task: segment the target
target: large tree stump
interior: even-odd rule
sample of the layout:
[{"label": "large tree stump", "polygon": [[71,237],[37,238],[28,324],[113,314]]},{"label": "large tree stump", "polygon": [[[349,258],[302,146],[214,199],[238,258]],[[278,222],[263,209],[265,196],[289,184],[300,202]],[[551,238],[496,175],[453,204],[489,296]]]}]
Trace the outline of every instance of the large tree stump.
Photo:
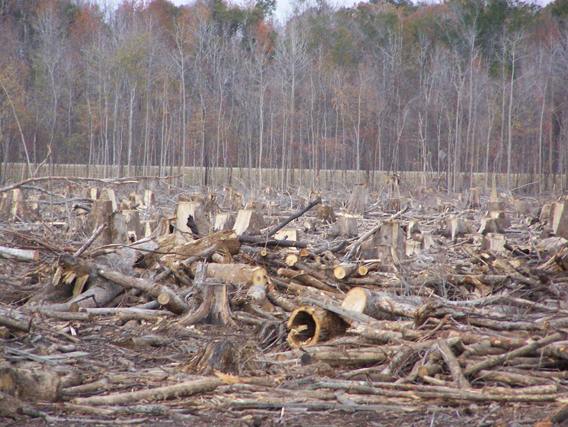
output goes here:
[{"label": "large tree stump", "polygon": [[366,241],[361,246],[363,259],[377,259],[385,263],[393,263],[397,265],[406,257],[406,236],[398,221],[385,221],[380,227],[370,240]]},{"label": "large tree stump", "polygon": [[468,204],[467,205],[469,209],[479,209],[481,206],[479,190],[479,188],[475,187],[474,188],[470,188],[468,200]]},{"label": "large tree stump", "polygon": [[316,209],[316,218],[321,220],[322,222],[327,223],[334,223],[336,220],[335,214],[332,206],[330,205],[319,204]]},{"label": "large tree stump", "polygon": [[356,184],[352,193],[349,200],[348,200],[346,209],[347,213],[354,215],[360,215],[364,214],[365,210],[366,202],[366,196],[367,184]]},{"label": "large tree stump", "polygon": [[330,233],[330,237],[334,238],[335,237],[354,237],[358,235],[357,218],[350,216],[344,216],[338,218],[334,224],[332,229]]},{"label": "large tree stump", "polygon": [[235,216],[231,213],[222,213],[220,212],[216,214],[214,229],[216,231],[229,230],[233,229],[235,222]]},{"label": "large tree stump", "polygon": [[112,243],[111,226],[111,216],[113,212],[112,202],[109,200],[96,199],[92,206],[91,211],[88,215],[84,231],[90,234],[100,226],[104,224],[105,228],[92,245],[92,247],[96,247],[106,245]]},{"label": "large tree stump", "polygon": [[[176,220],[175,224],[176,230],[175,234],[176,238],[176,246],[190,241],[196,238],[203,237],[209,235],[212,230],[211,225],[205,214],[202,204],[198,202],[181,201],[177,203],[175,215]],[[191,215],[197,227],[197,233],[193,233],[191,229],[187,224],[189,215]]]},{"label": "large tree stump", "polygon": [[264,227],[264,221],[263,216],[256,210],[250,210],[239,210],[233,229],[239,235],[247,235],[252,236],[260,234],[260,230]]},{"label": "large tree stump", "polygon": [[556,237],[561,237],[568,238],[568,202],[558,202],[553,205],[552,213],[551,230]]},{"label": "large tree stump", "polygon": [[489,211],[504,211],[504,202],[500,201],[498,196],[496,187],[497,186],[493,185],[491,190],[490,199],[488,203],[487,208]]}]

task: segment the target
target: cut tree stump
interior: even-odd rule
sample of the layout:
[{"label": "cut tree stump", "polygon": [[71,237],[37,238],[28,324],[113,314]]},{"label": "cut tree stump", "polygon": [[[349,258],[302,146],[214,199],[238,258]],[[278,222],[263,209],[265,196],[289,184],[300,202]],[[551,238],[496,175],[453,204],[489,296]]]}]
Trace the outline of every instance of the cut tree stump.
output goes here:
[{"label": "cut tree stump", "polygon": [[470,188],[467,207],[469,208],[467,209],[479,209],[481,206],[479,190],[479,188],[475,187],[474,188]]},{"label": "cut tree stump", "polygon": [[233,229],[235,222],[235,216],[231,213],[224,213],[218,212],[215,218],[215,222],[214,229],[216,231],[229,230]]},{"label": "cut tree stump", "polygon": [[[204,212],[203,205],[199,202],[181,201],[177,203],[175,215],[176,220],[175,225],[176,229],[175,236],[176,245],[179,245],[200,237],[208,236],[212,230],[210,223]],[[197,227],[198,233],[194,234],[187,224],[189,215],[192,215],[194,221]]]},{"label": "cut tree stump", "polygon": [[295,348],[312,346],[320,342],[325,341],[337,336],[344,334],[347,328],[347,324],[337,315],[320,307],[315,308],[303,306],[293,311],[287,324],[288,329],[290,329],[287,340],[291,347]]},{"label": "cut tree stump", "polygon": [[472,232],[466,221],[460,218],[455,215],[451,215],[446,221],[444,228],[442,231],[442,235],[446,237],[451,239],[451,241],[456,241],[457,238],[466,234],[470,234]]},{"label": "cut tree stump", "polygon": [[489,233],[483,238],[482,242],[481,249],[487,251],[500,252],[504,252],[506,251],[505,247],[506,241],[504,234],[493,233]]},{"label": "cut tree stump", "polygon": [[568,238],[568,202],[558,202],[553,205],[552,213],[551,230],[556,237],[561,237]]},{"label": "cut tree stump", "polygon": [[294,228],[283,228],[274,234],[273,238],[277,240],[282,240],[297,241],[298,239],[298,230]]},{"label": "cut tree stump", "polygon": [[504,211],[504,202],[500,201],[498,196],[496,187],[497,186],[493,185],[491,190],[490,199],[487,205],[487,210],[490,211]]},{"label": "cut tree stump", "polygon": [[93,243],[92,246],[97,247],[107,245],[112,242],[111,228],[111,216],[113,212],[112,202],[109,200],[96,199],[92,206],[91,211],[87,217],[85,228],[85,232],[90,234],[100,226],[104,224],[105,228]]},{"label": "cut tree stump", "polygon": [[384,263],[393,263],[397,266],[406,256],[406,236],[398,221],[386,221],[380,226],[371,239],[365,242],[361,246],[363,259],[377,259]]},{"label": "cut tree stump", "polygon": [[347,203],[346,209],[347,213],[354,215],[363,215],[365,211],[366,203],[366,196],[367,184],[356,184],[350,197]]},{"label": "cut tree stump", "polygon": [[358,235],[357,218],[350,216],[342,216],[344,217],[339,217],[333,226],[331,233],[330,232],[331,237],[354,237]]},{"label": "cut tree stump", "polygon": [[254,210],[239,210],[233,229],[238,235],[250,235],[248,236],[260,235],[260,231],[264,226],[264,218],[258,211]]}]

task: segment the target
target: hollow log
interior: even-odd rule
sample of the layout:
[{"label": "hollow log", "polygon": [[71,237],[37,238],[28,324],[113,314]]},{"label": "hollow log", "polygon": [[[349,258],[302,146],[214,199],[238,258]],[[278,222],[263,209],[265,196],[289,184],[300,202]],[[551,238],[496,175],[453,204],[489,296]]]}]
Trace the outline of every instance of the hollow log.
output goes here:
[{"label": "hollow log", "polygon": [[320,307],[315,308],[309,307],[301,307],[292,312],[287,326],[290,331],[287,340],[291,347],[295,348],[312,346],[320,342],[328,340],[336,336],[344,334],[348,325],[338,316]]}]

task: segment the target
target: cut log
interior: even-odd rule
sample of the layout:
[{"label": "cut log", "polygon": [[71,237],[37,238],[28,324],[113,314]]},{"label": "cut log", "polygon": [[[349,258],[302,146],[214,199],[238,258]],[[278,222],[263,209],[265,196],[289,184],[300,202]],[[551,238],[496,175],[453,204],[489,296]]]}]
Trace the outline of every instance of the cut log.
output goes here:
[{"label": "cut log", "polygon": [[233,229],[238,235],[249,235],[251,236],[260,234],[260,230],[264,227],[264,219],[262,215],[255,210],[239,210]]},{"label": "cut log", "polygon": [[320,307],[315,308],[309,307],[301,307],[292,312],[287,326],[290,331],[287,340],[291,347],[295,348],[312,346],[320,342],[328,340],[336,336],[344,334],[347,328],[347,324],[338,316]]},{"label": "cut log", "polygon": [[14,396],[34,402],[40,401],[49,402],[56,402],[61,396],[61,382],[59,374],[55,371],[47,370],[41,366],[30,369],[26,369],[13,367],[6,363],[0,364],[0,390]]},{"label": "cut log", "polygon": [[99,275],[120,285],[126,288],[133,288],[138,289],[151,295],[158,299],[159,302],[162,301],[165,308],[176,314],[182,314],[188,310],[187,304],[184,301],[177,293],[168,287],[148,280],[125,275],[115,271],[107,271],[102,269],[98,271]]},{"label": "cut log", "polygon": [[377,292],[359,287],[355,287],[348,292],[341,306],[342,308],[364,314],[379,320],[393,320],[401,316],[413,319],[419,307],[423,302],[421,298],[415,297],[403,297],[382,292]]},{"label": "cut log", "polygon": [[334,276],[338,279],[340,280],[345,278],[349,276],[358,269],[358,265],[354,263],[342,263],[334,267]]},{"label": "cut log", "polygon": [[39,251],[35,250],[27,249],[22,249],[0,246],[0,257],[11,259],[15,259],[25,261],[38,261],[40,256]]},{"label": "cut log", "polygon": [[298,254],[291,253],[287,255],[285,259],[285,264],[289,267],[294,267],[299,260]]},{"label": "cut log", "polygon": [[330,292],[335,292],[335,289],[323,282],[310,275],[303,272],[299,272],[291,269],[279,268],[277,272],[278,275],[294,279],[308,286],[311,286],[318,289]]},{"label": "cut log", "polygon": [[357,220],[355,217],[349,216],[344,216],[338,218],[334,224],[332,230],[330,234],[331,237],[354,237],[358,235]]},{"label": "cut log", "polygon": [[366,196],[367,184],[356,184],[350,197],[347,203],[346,209],[347,213],[354,215],[360,215],[364,214],[366,205]]},{"label": "cut log", "polygon": [[232,230],[234,226],[235,222],[235,216],[231,213],[217,213],[215,220],[214,230],[217,231],[228,230]]},{"label": "cut log", "polygon": [[242,283],[250,285],[257,285],[266,286],[267,282],[267,273],[265,269],[261,267],[257,267],[246,264],[208,264],[207,269],[206,276],[212,278],[217,278],[235,284]]},{"label": "cut log", "polygon": [[11,329],[15,329],[27,332],[29,332],[32,322],[32,317],[22,313],[16,310],[9,310],[0,308],[0,325],[5,326]]}]

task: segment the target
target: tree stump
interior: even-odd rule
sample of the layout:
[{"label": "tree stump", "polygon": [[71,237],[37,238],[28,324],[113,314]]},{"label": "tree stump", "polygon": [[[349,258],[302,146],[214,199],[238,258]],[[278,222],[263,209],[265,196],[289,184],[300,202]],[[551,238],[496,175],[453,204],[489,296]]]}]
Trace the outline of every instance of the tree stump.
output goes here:
[{"label": "tree stump", "polygon": [[467,209],[479,209],[481,206],[479,190],[479,188],[475,187],[471,188],[470,188],[467,207],[469,208]]},{"label": "tree stump", "polygon": [[356,218],[349,216],[344,216],[338,218],[334,224],[330,234],[331,237],[354,237],[358,235],[357,220]]},{"label": "tree stump", "polygon": [[232,229],[235,223],[235,216],[230,213],[224,213],[218,212],[215,218],[215,222],[214,229],[215,231],[230,230]]},{"label": "tree stump", "polygon": [[354,215],[363,215],[365,211],[366,201],[366,196],[367,184],[356,184],[350,197],[347,203],[347,213]]},{"label": "tree stump", "polygon": [[332,206],[331,205],[327,205],[319,204],[316,209],[316,218],[321,220],[322,222],[327,223],[334,223],[336,220],[335,214]]},{"label": "tree stump", "polygon": [[[177,203],[175,215],[176,220],[175,225],[176,229],[175,233],[177,245],[193,240],[194,238],[203,237],[209,235],[212,230],[210,223],[204,212],[202,204],[199,202],[194,202],[182,201]],[[187,224],[189,215],[191,215],[197,227],[198,233],[195,235]]]},{"label": "tree stump", "polygon": [[255,210],[239,210],[233,229],[238,235],[248,235],[252,236],[260,234],[260,230],[264,227],[264,219],[262,215]]}]

